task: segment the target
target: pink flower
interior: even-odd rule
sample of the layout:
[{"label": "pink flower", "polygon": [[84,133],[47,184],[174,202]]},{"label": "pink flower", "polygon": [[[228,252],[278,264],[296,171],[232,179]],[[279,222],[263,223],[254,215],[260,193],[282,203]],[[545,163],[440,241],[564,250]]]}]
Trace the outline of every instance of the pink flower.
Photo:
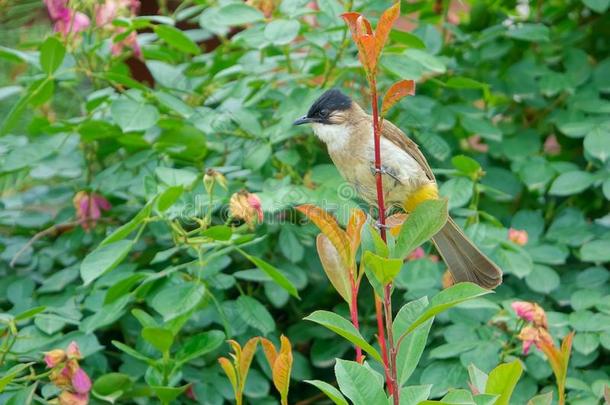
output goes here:
[{"label": "pink flower", "polygon": [[553,342],[552,338],[548,332],[545,328],[539,327],[526,326],[519,333],[518,337],[523,343],[522,353],[527,355],[533,343],[539,348],[539,349],[544,346],[553,346]]},{"label": "pink flower", "polygon": [[89,402],[89,397],[88,393],[75,393],[67,391],[63,391],[58,398],[60,405],[87,405]]},{"label": "pink flower", "polygon": [[101,211],[107,211],[111,208],[111,204],[101,195],[94,193],[88,194],[84,191],[80,191],[74,196],[73,201],[77,213],[77,217],[81,223],[82,227],[86,230],[96,225],[96,221],[101,217]]},{"label": "pink flower", "polygon": [[66,9],[63,13],[61,18],[55,21],[54,30],[61,33],[62,35],[66,36],[70,33],[77,33],[83,31],[90,25],[90,21],[88,17],[84,14],[80,12],[76,12],[72,10]]},{"label": "pink flower", "polygon": [[48,368],[52,368],[56,366],[62,362],[66,359],[66,354],[63,350],[59,349],[55,349],[45,353],[44,360]]},{"label": "pink flower", "polygon": [[560,154],[561,152],[561,146],[559,143],[555,134],[550,134],[546,139],[543,146],[543,149],[546,154],[550,156],[555,156]]},{"label": "pink flower", "polygon": [[546,314],[542,307],[537,304],[524,301],[516,301],[511,304],[511,306],[517,315],[517,316],[529,322],[531,322],[535,325],[543,328],[547,328],[548,324]]},{"label": "pink flower", "polygon": [[264,218],[264,214],[263,212],[260,198],[255,194],[249,193],[248,191],[242,190],[232,195],[229,204],[230,212],[231,216],[237,219],[243,220],[250,226],[254,225],[256,218],[258,222],[262,222]]},{"label": "pink flower", "polygon": [[82,355],[80,351],[80,349],[76,341],[71,341],[67,348],[66,353],[69,359],[82,359]]},{"label": "pink flower", "polygon": [[528,235],[527,231],[523,230],[519,230],[512,228],[510,228],[508,232],[508,239],[518,245],[523,246],[527,244],[528,240]]},{"label": "pink flower", "polygon": [[72,376],[71,381],[73,387],[76,392],[81,394],[85,394],[89,392],[91,388],[91,381],[88,375],[83,369],[79,367]]},{"label": "pink flower", "polygon": [[486,144],[481,142],[481,136],[479,135],[473,135],[467,138],[467,143],[468,145],[472,150],[480,152],[485,153],[487,152],[489,148]]},{"label": "pink flower", "polygon": [[106,0],[104,3],[96,5],[95,9],[96,21],[96,25],[99,27],[110,25],[115,18],[125,15],[126,16],[135,14],[140,5],[140,2],[136,0]]},{"label": "pink flower", "polygon": [[255,194],[249,194],[247,200],[251,207],[256,211],[258,218],[259,222],[263,222],[264,214],[262,209],[261,202],[260,198]]},{"label": "pink flower", "polygon": [[425,253],[422,247],[418,247],[410,253],[407,258],[409,260],[415,260],[423,258],[425,255]]}]

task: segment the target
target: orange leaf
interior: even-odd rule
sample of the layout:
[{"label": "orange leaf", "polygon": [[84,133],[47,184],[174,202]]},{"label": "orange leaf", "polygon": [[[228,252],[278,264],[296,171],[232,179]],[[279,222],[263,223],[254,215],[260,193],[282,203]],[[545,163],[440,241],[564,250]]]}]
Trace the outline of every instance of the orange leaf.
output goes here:
[{"label": "orange leaf", "polygon": [[224,357],[220,357],[218,361],[226,374],[233,388],[234,392],[237,397],[239,390],[236,372],[234,367],[230,360]]},{"label": "orange leaf", "polygon": [[271,341],[265,338],[260,338],[261,344],[266,357],[268,362],[272,369],[278,355],[275,347]]},{"label": "orange leaf", "polygon": [[272,367],[273,381],[275,386],[280,393],[282,400],[282,405],[287,404],[288,390],[289,392],[290,377],[293,360],[292,350],[290,341],[283,335],[280,336],[281,344],[280,352],[275,362]]},{"label": "orange leaf", "polygon": [[351,250],[352,254],[355,254],[360,244],[361,238],[361,232],[362,228],[366,221],[366,214],[362,210],[358,209],[353,209],[349,220],[346,228],[346,232],[349,239],[351,243]]},{"label": "orange leaf", "polygon": [[351,285],[349,275],[349,270],[341,259],[336,249],[325,234],[319,234],[317,237],[316,242],[318,254],[324,270],[329,280],[335,289],[339,294],[351,307],[352,303]]},{"label": "orange leaf", "polygon": [[396,20],[400,14],[400,0],[391,7],[384,11],[377,25],[375,34],[376,42],[376,53],[378,58],[386,42],[393,25]]},{"label": "orange leaf", "polygon": [[244,346],[241,352],[241,356],[238,361],[239,361],[240,385],[240,390],[243,391],[248,373],[259,339],[258,337],[254,337],[249,340]]},{"label": "orange leaf", "polygon": [[366,73],[373,76],[376,74],[377,68],[377,63],[379,55],[376,49],[376,38],[372,35],[363,35],[359,38],[361,43],[359,55],[361,63],[362,63]]},{"label": "orange leaf", "polygon": [[333,216],[320,208],[310,204],[304,204],[295,208],[308,217],[329,239],[336,249],[347,268],[352,268],[354,259],[351,251],[351,247],[349,239],[346,233],[339,226]]},{"label": "orange leaf", "polygon": [[413,96],[415,93],[415,82],[412,80],[400,80],[392,85],[385,94],[383,99],[382,106],[382,117],[389,111],[392,106],[396,104],[399,100],[408,95]]}]

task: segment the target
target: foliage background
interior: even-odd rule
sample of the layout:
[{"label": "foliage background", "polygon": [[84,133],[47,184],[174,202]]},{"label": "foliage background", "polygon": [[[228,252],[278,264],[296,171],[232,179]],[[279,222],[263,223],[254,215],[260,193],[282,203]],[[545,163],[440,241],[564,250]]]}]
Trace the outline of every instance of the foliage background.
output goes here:
[{"label": "foliage background", "polygon": [[[45,74],[38,64],[38,46],[52,29],[39,2],[3,2],[0,35],[0,117],[17,119],[0,139],[0,248],[0,309],[13,315],[41,305],[47,309],[19,325],[19,334],[8,359],[40,359],[41,352],[77,339],[86,357],[83,366],[94,379],[113,371],[128,374],[140,384],[150,380],[145,364],[119,351],[111,342],[116,339],[152,357],[160,354],[140,336],[141,320],[132,310],[143,310],[161,323],[183,326],[176,339],[178,349],[189,337],[208,330],[224,330],[239,342],[260,334],[276,340],[284,332],[295,346],[291,403],[318,397],[314,388],[300,382],[305,379],[333,380],[331,368],[336,357],[352,358],[350,344],[301,319],[316,309],[331,309],[346,315],[348,310],[328,284],[314,249],[315,228],[301,220],[291,208],[299,203],[314,203],[334,211],[341,220],[358,201],[332,167],[323,147],[307,129],[290,125],[324,89],[336,85],[366,106],[363,78],[340,15],[348,6],[373,16],[389,5],[385,2],[291,1],[280,2],[185,2],[158,17],[122,18],[120,26],[138,30],[143,62],[153,79],[143,83],[132,81],[134,61],[127,51],[112,57],[110,35],[94,25],[68,46],[69,54],[52,78],[53,89],[37,96],[18,115],[10,112]],[[576,330],[568,383],[568,403],[598,404],[609,378],[610,322],[610,217],[608,213],[610,194],[610,77],[608,0],[528,1],[403,2],[403,16],[382,58],[382,88],[397,78],[417,80],[417,95],[400,103],[388,117],[420,144],[440,180],[454,217],[467,226],[467,233],[505,269],[505,281],[495,294],[455,308],[436,320],[423,359],[409,383],[434,383],[433,396],[440,396],[451,387],[466,387],[466,367],[472,362],[487,373],[499,362],[521,355],[509,302],[519,299],[538,301],[547,311],[551,330],[556,339]],[[215,187],[213,223],[226,221],[229,195],[244,188],[261,196],[266,221],[255,228],[245,251],[274,265],[299,289],[300,300],[292,297],[234,249],[207,259],[204,266],[183,265],[225,247],[221,239],[197,248],[179,241],[173,221],[190,230],[209,208],[202,178],[207,168],[215,168],[228,178],[228,191]],[[171,186],[185,189],[176,201],[143,229],[119,267],[84,285],[80,262],[110,233]],[[229,350],[225,345],[185,365],[173,383],[191,382],[199,404],[219,404],[231,398],[231,389],[215,359]],[[74,218],[73,196],[80,190],[94,190],[112,202],[112,208],[91,232],[72,226],[41,237],[10,267],[13,257],[35,233]],[[427,257],[407,262],[396,284],[395,302],[439,292],[444,267]],[[511,401],[521,405],[537,392],[553,389],[550,368],[535,350],[524,359],[526,370]],[[259,352],[246,386],[246,399],[256,404],[275,403],[267,365]],[[374,337],[374,309],[371,292],[364,291],[360,303],[363,335]],[[485,174],[479,177],[454,166],[451,158],[462,153],[477,159]],[[522,247],[508,240],[508,228],[528,231],[528,243]],[[176,24],[186,36],[162,35],[158,26]],[[73,1],[75,9],[90,11],[89,1]],[[248,239],[249,230],[243,225],[234,232]],[[267,17],[256,8],[271,5]],[[0,403],[13,394],[2,393]]]}]

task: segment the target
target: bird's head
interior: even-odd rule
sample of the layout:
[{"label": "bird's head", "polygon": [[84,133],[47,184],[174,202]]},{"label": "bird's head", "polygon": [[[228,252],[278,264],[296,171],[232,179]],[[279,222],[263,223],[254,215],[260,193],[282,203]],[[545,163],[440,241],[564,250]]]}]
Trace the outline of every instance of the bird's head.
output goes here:
[{"label": "bird's head", "polygon": [[350,110],[352,106],[352,100],[338,89],[331,89],[322,94],[311,106],[307,114],[297,119],[292,125],[314,124],[314,128],[318,125],[340,125],[345,123],[349,115]]}]

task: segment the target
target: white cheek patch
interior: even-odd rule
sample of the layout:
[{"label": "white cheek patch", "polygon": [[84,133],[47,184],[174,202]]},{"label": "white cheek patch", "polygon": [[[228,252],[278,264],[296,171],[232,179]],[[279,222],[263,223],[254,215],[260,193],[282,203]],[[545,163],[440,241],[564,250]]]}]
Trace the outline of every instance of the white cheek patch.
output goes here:
[{"label": "white cheek patch", "polygon": [[349,131],[345,124],[331,124],[327,125],[318,123],[313,123],[312,127],[316,136],[325,143],[327,144],[328,149],[334,150],[342,148],[345,146],[349,138]]}]

